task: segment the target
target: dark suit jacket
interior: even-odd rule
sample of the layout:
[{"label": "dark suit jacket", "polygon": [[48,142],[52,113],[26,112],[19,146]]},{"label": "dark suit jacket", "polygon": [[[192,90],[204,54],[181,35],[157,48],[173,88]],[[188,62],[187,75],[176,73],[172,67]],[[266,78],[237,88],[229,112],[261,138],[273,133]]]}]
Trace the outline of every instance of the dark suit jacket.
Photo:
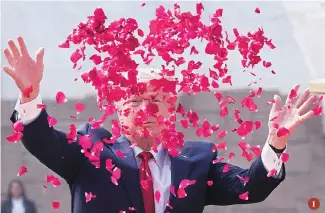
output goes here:
[{"label": "dark suit jacket", "polygon": [[[37,212],[34,202],[30,200],[24,200],[25,213],[37,213]],[[1,203],[1,213],[12,213],[12,204],[11,200],[6,200]]]},{"label": "dark suit jacket", "polygon": [[[126,137],[122,136],[113,144],[109,145],[105,143],[98,160],[101,168],[96,168],[91,161],[82,154],[79,141],[68,144],[66,134],[49,127],[46,110],[42,112],[38,118],[24,128],[22,141],[27,150],[45,165],[66,180],[70,187],[72,199],[72,213],[117,213],[122,210],[130,212],[144,213],[144,208],[138,173],[138,168],[133,150],[128,148],[130,144]],[[285,175],[284,166],[279,178],[267,177],[267,172],[260,158],[256,159],[249,169],[243,169],[232,165],[229,172],[223,173],[224,163],[211,163],[217,156],[217,152],[212,152],[213,143],[195,141],[188,141],[180,151],[180,155],[176,157],[171,157],[171,180],[176,192],[182,179],[196,180],[195,184],[186,188],[187,196],[183,198],[178,198],[170,194],[170,204],[174,209],[167,207],[165,212],[180,213],[201,213],[206,205],[226,205],[252,203],[260,202],[266,199],[271,192],[284,180]],[[111,134],[103,128],[92,129],[88,123],[81,126],[78,130],[78,138],[82,135],[91,135],[93,144],[106,138],[110,138]],[[121,176],[117,186],[112,183],[111,174],[105,167],[106,159],[112,159],[115,166],[121,169]],[[97,196],[86,204],[85,198],[85,192],[91,192]],[[239,195],[249,190],[249,200],[240,200]],[[249,182],[244,186],[242,182],[237,176],[249,177]],[[125,154],[124,158],[116,156],[117,149]],[[213,186],[208,186],[207,181],[213,180]],[[11,118],[14,123],[16,117],[15,112]],[[130,211],[129,207],[134,207],[136,211]]]}]

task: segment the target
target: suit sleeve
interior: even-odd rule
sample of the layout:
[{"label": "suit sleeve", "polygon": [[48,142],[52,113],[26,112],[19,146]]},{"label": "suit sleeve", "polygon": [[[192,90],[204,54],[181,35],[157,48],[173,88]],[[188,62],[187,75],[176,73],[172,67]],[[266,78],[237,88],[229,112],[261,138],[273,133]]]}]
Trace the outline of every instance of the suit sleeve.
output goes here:
[{"label": "suit sleeve", "polygon": [[69,183],[72,183],[78,171],[79,166],[82,161],[86,160],[86,157],[82,154],[81,149],[78,143],[78,137],[81,135],[85,135],[89,129],[89,124],[81,127],[77,134],[77,141],[68,144],[67,135],[63,132],[55,129],[49,126],[47,118],[49,116],[45,110],[36,109],[38,103],[37,98],[33,101],[20,106],[18,101],[14,112],[11,117],[11,121],[14,123],[19,120],[24,124],[23,135],[21,140],[26,149],[42,163],[63,178]]},{"label": "suit sleeve", "polygon": [[[268,177],[269,172],[266,167],[264,161],[269,161],[269,158],[265,159],[264,155],[257,158],[252,164],[249,169],[244,169],[234,165],[230,165],[229,171],[223,172],[226,163],[222,162],[212,164],[209,173],[209,180],[212,180],[213,182],[212,186],[208,186],[207,197],[206,205],[225,205],[242,204],[255,203],[259,202],[264,201],[277,186],[284,180],[285,176],[285,168],[284,164],[280,165],[280,170],[278,173],[278,168],[273,168],[277,171],[274,176]],[[248,181],[246,184],[238,177],[247,178],[248,176]],[[248,192],[248,199],[246,200],[246,196],[239,197],[243,194]],[[270,162],[267,166],[271,166]]]}]

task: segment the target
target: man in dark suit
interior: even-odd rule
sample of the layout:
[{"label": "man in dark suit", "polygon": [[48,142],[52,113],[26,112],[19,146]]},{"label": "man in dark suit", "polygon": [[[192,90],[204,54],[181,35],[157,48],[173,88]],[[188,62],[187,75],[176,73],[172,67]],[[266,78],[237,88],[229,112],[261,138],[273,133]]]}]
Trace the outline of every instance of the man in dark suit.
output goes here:
[{"label": "man in dark suit", "polygon": [[[175,112],[175,107],[169,102],[169,94],[160,89],[156,91],[151,81],[161,78],[157,70],[138,69],[138,76],[139,82],[146,83],[146,92],[135,92],[129,97],[116,103],[120,122],[123,128],[123,134],[113,143],[108,142],[113,134],[103,128],[94,128],[88,123],[81,126],[75,134],[73,128],[69,135],[49,126],[47,112],[36,106],[42,102],[39,91],[43,70],[43,61],[44,49],[39,49],[34,62],[30,57],[23,40],[20,36],[18,40],[20,51],[11,39],[8,44],[11,50],[5,48],[4,53],[11,67],[4,67],[4,71],[13,78],[21,91],[32,85],[33,90],[28,97],[22,92],[11,119],[13,123],[20,122],[24,124],[22,141],[27,150],[45,165],[66,180],[70,187],[72,199],[72,213],[136,212],[141,213],[160,213],[164,212],[183,213],[199,213],[208,205],[225,205],[255,203],[265,200],[268,196],[285,178],[285,168],[280,154],[285,151],[288,137],[287,131],[291,132],[300,124],[313,115],[312,111],[304,113],[310,104],[315,100],[314,95],[306,100],[310,91],[306,90],[294,104],[294,98],[288,96],[285,107],[281,107],[281,101],[279,96],[275,96],[274,102],[270,115],[269,134],[260,156],[254,161],[249,169],[245,169],[219,161],[214,144],[200,141],[189,141],[182,144],[177,143],[179,135],[173,132],[172,122],[168,122]],[[149,115],[143,115],[150,104],[153,109]],[[174,134],[174,139],[166,142],[164,136]],[[139,121],[140,114],[148,118]],[[298,92],[299,86],[295,86],[292,91]],[[118,130],[114,129],[112,133],[116,136]],[[284,136],[279,137],[279,129]]]}]

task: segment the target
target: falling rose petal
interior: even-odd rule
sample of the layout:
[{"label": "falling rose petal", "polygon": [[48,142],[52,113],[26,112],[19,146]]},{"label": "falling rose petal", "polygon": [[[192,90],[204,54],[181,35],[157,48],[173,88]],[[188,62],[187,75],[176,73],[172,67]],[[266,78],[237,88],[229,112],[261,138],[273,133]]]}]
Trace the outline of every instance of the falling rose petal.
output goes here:
[{"label": "falling rose petal", "polygon": [[14,130],[14,131],[18,132],[23,130],[24,128],[24,126],[21,121],[17,121],[12,125]]},{"label": "falling rose petal", "polygon": [[117,181],[120,179],[121,175],[121,170],[119,168],[115,167],[112,173],[111,179],[112,181],[115,185],[118,185]]},{"label": "falling rose petal", "polygon": [[58,210],[60,207],[60,202],[58,201],[53,201],[52,203],[52,207],[56,210]]},{"label": "falling rose petal", "polygon": [[267,68],[269,68],[272,64],[273,63],[269,62],[263,61],[263,66]]},{"label": "falling rose petal", "polygon": [[23,96],[29,98],[31,93],[32,93],[33,90],[32,85],[26,88],[22,91]]},{"label": "falling rose petal", "polygon": [[256,130],[257,130],[261,127],[262,123],[260,121],[256,121],[254,122],[255,126]]},{"label": "falling rose petal", "polygon": [[276,169],[272,169],[269,173],[268,171],[267,177],[272,177],[277,173]]},{"label": "falling rose petal", "polygon": [[261,154],[261,147],[258,145],[250,148],[253,152],[255,155],[255,156],[259,157]]},{"label": "falling rose petal", "polygon": [[6,138],[9,142],[16,143],[23,137],[23,133],[19,131],[20,132],[13,132],[12,135],[6,137]]},{"label": "falling rose petal", "polygon": [[230,153],[229,153],[228,157],[228,161],[232,159],[230,158],[232,158],[236,155],[232,152]]},{"label": "falling rose petal", "polygon": [[313,109],[312,109],[314,113],[314,115],[321,115],[322,113],[323,108],[322,107],[321,105],[315,105],[317,106],[313,107]]},{"label": "falling rose petal", "polygon": [[190,51],[190,55],[194,54],[198,54],[199,53],[196,49],[195,46],[192,46]]},{"label": "falling rose petal", "polygon": [[53,117],[49,115],[48,115],[47,119],[48,121],[49,127],[52,127],[56,125],[57,124],[57,120]]},{"label": "falling rose petal", "polygon": [[218,135],[219,140],[220,139],[226,136],[227,135],[227,131],[225,130],[221,131]]},{"label": "falling rose petal", "polygon": [[289,97],[291,99],[293,99],[297,97],[297,93],[296,90],[292,89],[290,92]]},{"label": "falling rose petal", "polygon": [[259,14],[260,13],[260,9],[258,8],[256,8],[255,11],[255,13]]},{"label": "falling rose petal", "polygon": [[262,89],[263,88],[259,87],[257,92],[257,96],[260,97],[262,93]]},{"label": "falling rose petal", "polygon": [[171,205],[169,200],[167,200],[166,205],[168,208],[173,209],[173,207]]},{"label": "falling rose petal", "polygon": [[123,158],[125,157],[125,154],[119,150],[117,150],[116,153],[118,157]]},{"label": "falling rose petal", "polygon": [[212,149],[213,152],[217,151],[218,149],[223,150],[227,150],[227,147],[226,142],[220,142],[222,143],[215,144]]},{"label": "falling rose petal", "polygon": [[273,74],[275,74],[277,73],[273,70],[271,70],[272,75]]},{"label": "falling rose petal", "polygon": [[90,202],[93,198],[96,198],[96,195],[93,195],[90,191],[89,193],[85,192],[86,203]]},{"label": "falling rose petal", "polygon": [[56,100],[57,104],[62,104],[68,101],[67,100],[67,99],[64,93],[62,92],[58,92],[56,95]]},{"label": "falling rose petal", "polygon": [[246,142],[242,141],[241,140],[238,144],[239,147],[244,150],[245,149],[250,147],[250,145]]},{"label": "falling rose petal", "polygon": [[171,185],[170,188],[171,193],[175,196],[176,196],[175,189],[175,187]]},{"label": "falling rose petal", "polygon": [[177,197],[180,198],[185,198],[187,195],[186,191],[185,190],[185,189],[180,187],[177,192]]},{"label": "falling rose petal", "polygon": [[286,128],[284,127],[280,127],[277,131],[277,137],[279,137],[286,136],[290,134],[290,131]]},{"label": "falling rose petal", "polygon": [[212,186],[213,185],[213,181],[212,180],[208,180],[210,181],[207,181],[208,186]]},{"label": "falling rose petal", "polygon": [[224,161],[224,159],[222,156],[221,158],[217,158],[212,161],[213,165],[214,164]]},{"label": "falling rose petal", "polygon": [[45,110],[46,109],[46,105],[44,104],[37,104],[37,108]]},{"label": "falling rose petal", "polygon": [[48,183],[50,183],[54,186],[52,187],[57,187],[61,185],[61,183],[59,179],[53,175],[47,175],[47,179],[46,177]]},{"label": "falling rose petal", "polygon": [[142,37],[144,36],[144,32],[140,29],[138,29],[138,34],[141,38]]},{"label": "falling rose petal", "polygon": [[82,56],[80,53],[80,51],[78,48],[76,51],[71,54],[70,58],[71,62],[75,63],[74,64],[78,62],[80,58],[81,60]]},{"label": "falling rose petal", "polygon": [[48,188],[46,185],[42,185],[43,188],[46,189]]},{"label": "falling rose petal", "polygon": [[129,207],[128,209],[131,211],[136,211],[136,208],[134,207]]},{"label": "falling rose petal", "polygon": [[84,104],[82,103],[76,103],[75,106],[75,110],[77,114],[78,114],[84,110],[85,108]]},{"label": "falling rose petal", "polygon": [[249,192],[245,192],[245,193],[239,195],[239,198],[242,200],[248,200],[249,198],[248,199]]},{"label": "falling rose petal", "polygon": [[229,171],[230,169],[230,165],[229,164],[225,164],[225,166],[223,168],[223,172],[225,173]]},{"label": "falling rose petal", "polygon": [[160,201],[161,196],[160,191],[156,190],[154,194],[155,200],[158,204]]},{"label": "falling rose petal", "polygon": [[141,6],[142,7],[146,5],[146,3],[142,3]]},{"label": "falling rose petal", "polygon": [[284,152],[284,153],[281,154],[281,159],[283,163],[287,163],[289,159],[289,154]]},{"label": "falling rose petal", "polygon": [[19,171],[17,175],[17,176],[21,176],[27,172],[28,172],[26,167],[25,166],[21,166]]},{"label": "falling rose petal", "polygon": [[102,61],[102,60],[100,56],[95,54],[91,56],[90,59],[91,60],[93,61],[95,65],[97,65],[103,62]]}]

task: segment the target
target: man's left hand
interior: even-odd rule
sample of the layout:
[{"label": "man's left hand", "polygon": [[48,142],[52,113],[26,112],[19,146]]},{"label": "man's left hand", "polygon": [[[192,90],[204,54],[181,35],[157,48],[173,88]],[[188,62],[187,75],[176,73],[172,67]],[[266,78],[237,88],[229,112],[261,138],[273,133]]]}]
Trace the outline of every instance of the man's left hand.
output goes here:
[{"label": "man's left hand", "polygon": [[299,85],[296,85],[291,91],[288,95],[285,104],[281,107],[281,98],[278,94],[274,96],[274,101],[269,117],[269,124],[268,122],[269,130],[268,141],[270,145],[271,145],[277,149],[284,149],[286,146],[288,140],[288,136],[293,133],[296,128],[314,115],[313,110],[306,112],[311,104],[316,100],[316,96],[312,96],[307,99],[311,92],[308,89],[301,95],[298,98],[297,95],[299,89]]}]

